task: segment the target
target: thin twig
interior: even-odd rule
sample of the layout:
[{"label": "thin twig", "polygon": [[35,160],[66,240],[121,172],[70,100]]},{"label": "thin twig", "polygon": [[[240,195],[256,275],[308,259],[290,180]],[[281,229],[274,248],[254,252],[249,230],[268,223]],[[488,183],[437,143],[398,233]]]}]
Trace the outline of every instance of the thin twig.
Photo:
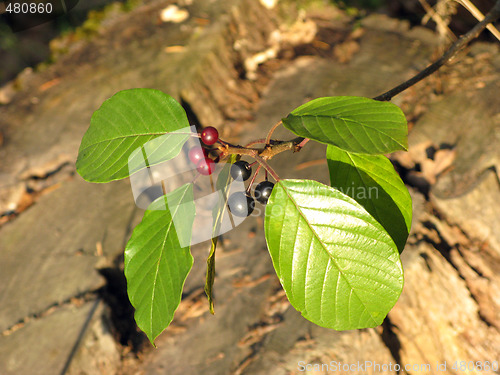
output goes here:
[{"label": "thin twig", "polygon": [[294,169],[298,171],[299,170],[305,169],[311,167],[327,164],[327,160],[325,158],[321,158],[323,159],[320,159],[309,161],[299,164],[294,167]]},{"label": "thin twig", "polygon": [[374,98],[375,100],[384,101],[389,101],[396,95],[409,88],[436,71],[451,59],[481,33],[486,27],[490,23],[494,22],[500,18],[500,0],[498,0],[494,6],[481,22],[480,22],[468,32],[462,36],[444,53],[442,57],[410,79],[406,81],[394,88]]},{"label": "thin twig", "polygon": [[266,143],[266,139],[262,138],[261,139],[257,139],[250,142],[245,145],[244,147],[248,147],[256,144],[264,144]]},{"label": "thin twig", "polygon": [[[262,166],[263,165],[259,164],[255,172],[250,181],[246,190],[247,195],[249,195],[251,190],[251,188]],[[256,163],[258,163],[257,160]]]},{"label": "thin twig", "polygon": [[223,146],[219,147],[219,149],[224,155],[225,156],[231,154],[245,155],[252,156],[252,157],[262,151],[263,150],[255,148],[251,148],[235,145],[225,145],[227,146]]},{"label": "thin twig", "polygon": [[280,181],[280,177],[277,174],[263,158],[258,155],[256,155],[254,156],[257,161],[258,161],[260,165],[262,165],[265,169],[277,182]]},{"label": "thin twig", "polygon": [[[419,0],[420,3],[429,16],[436,24],[439,30],[441,28],[441,32],[446,34],[449,39],[453,42],[457,39],[453,32],[451,31],[446,23],[443,19],[440,14],[439,14],[430,6],[426,0]],[[421,21],[423,22],[428,17],[426,17]]]},{"label": "thin twig", "polygon": [[273,145],[267,146],[263,149],[251,148],[247,148],[240,146],[231,146],[221,147],[221,151],[222,151],[226,154],[232,154],[247,155],[253,157],[256,155],[258,155],[266,160],[271,158],[280,153],[286,151],[297,151],[300,143],[304,141],[304,138],[300,137],[287,141],[282,141],[274,143]]},{"label": "thin twig", "polygon": [[305,145],[306,144],[308,143],[310,139],[309,138],[305,138],[297,145],[296,149],[298,149],[295,151],[300,151],[300,149],[302,149]]},{"label": "thin twig", "polygon": [[[482,21],[484,19],[484,15],[479,11],[475,5],[468,0],[456,0],[456,1],[468,10],[478,21]],[[500,33],[492,24],[488,24],[486,28],[500,41]]]},{"label": "thin twig", "polygon": [[266,145],[269,144],[271,137],[273,133],[276,129],[278,126],[282,124],[282,122],[281,120],[275,124],[269,131],[265,141]]},{"label": "thin twig", "polygon": [[[494,22],[500,18],[500,0],[497,0],[495,5],[481,22],[461,37],[444,53],[442,57],[432,64],[407,81],[388,91],[374,98],[375,100],[384,101],[390,100],[395,96],[436,71],[453,57],[484,30],[489,23]],[[270,130],[265,140],[265,148],[255,148],[232,145],[226,142],[221,142],[219,149],[223,158],[230,154],[247,155],[254,158],[276,181],[279,181],[279,177],[273,169],[268,165],[267,161],[283,151],[292,151],[297,152],[310,140],[302,137],[298,137],[289,141],[276,141],[270,144],[271,137],[275,129],[283,123],[279,120]],[[250,142],[247,146],[263,142],[262,139]]]}]

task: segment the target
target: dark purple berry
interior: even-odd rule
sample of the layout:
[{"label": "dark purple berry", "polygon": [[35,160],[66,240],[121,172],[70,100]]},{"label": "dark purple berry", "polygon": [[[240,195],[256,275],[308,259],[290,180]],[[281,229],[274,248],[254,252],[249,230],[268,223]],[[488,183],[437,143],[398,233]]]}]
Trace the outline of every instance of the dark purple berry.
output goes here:
[{"label": "dark purple berry", "polygon": [[274,185],[272,182],[267,181],[263,181],[256,186],[254,193],[255,197],[260,203],[265,204],[266,204],[272,192]]},{"label": "dark purple berry", "polygon": [[246,217],[250,215],[253,211],[255,206],[255,202],[253,198],[244,194],[243,192],[236,192],[229,197],[228,202],[229,211],[234,215],[240,217]]},{"label": "dark purple berry", "polygon": [[206,145],[212,145],[216,143],[218,139],[218,132],[216,128],[209,126],[211,127],[208,127],[204,128],[201,134],[201,141]]},{"label": "dark purple berry", "polygon": [[208,158],[199,161],[197,165],[197,171],[201,174],[207,176],[211,174],[212,174],[215,169],[215,163],[212,159]]},{"label": "dark purple berry", "polygon": [[233,179],[238,180],[236,179],[241,179],[244,181],[251,177],[252,171],[251,167],[248,162],[244,161],[236,161],[231,167],[231,168],[230,172]]}]

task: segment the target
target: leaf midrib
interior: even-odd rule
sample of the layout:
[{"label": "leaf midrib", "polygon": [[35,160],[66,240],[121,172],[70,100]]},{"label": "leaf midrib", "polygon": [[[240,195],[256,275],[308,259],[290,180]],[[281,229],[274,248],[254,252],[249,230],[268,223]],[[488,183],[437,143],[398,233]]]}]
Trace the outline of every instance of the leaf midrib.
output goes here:
[{"label": "leaf midrib", "polygon": [[[323,119],[327,119],[331,120],[333,119],[346,122],[346,120],[354,123],[364,128],[368,128],[372,130],[378,131],[379,133],[383,134],[394,142],[402,148],[402,150],[406,150],[408,148],[392,136],[374,126],[370,126],[365,123],[362,123],[353,119],[349,117],[345,118],[339,115],[321,115],[303,114],[305,115],[290,114],[289,117],[294,117],[300,119],[302,124],[302,128],[307,130],[311,134],[312,134],[304,125],[304,118],[314,118],[317,120],[318,117]],[[375,122],[380,122],[393,123],[398,124],[398,121],[392,120],[369,120]],[[346,123],[347,129],[349,127]]]},{"label": "leaf midrib", "polygon": [[90,148],[91,148],[102,143],[115,141],[117,140],[129,138],[145,137],[150,136],[159,136],[167,134],[168,133],[162,132],[158,132],[160,133],[148,133],[140,134],[142,133],[115,137],[102,140],[88,145],[84,148],[79,151],[83,152]]},{"label": "leaf midrib", "polygon": [[[293,203],[299,213],[299,215],[303,218],[307,225],[310,229],[313,235],[318,241],[320,243],[321,247],[332,261],[335,265],[339,272],[339,273],[348,285],[350,289],[356,296],[363,305],[365,311],[369,311],[366,306],[363,301],[356,292],[356,288],[353,288],[351,284],[345,275],[334,257],[330,255],[326,248],[323,244],[319,236],[309,222],[305,217],[301,210],[299,209],[300,207],[290,195],[285,187],[281,181],[279,183],[287,196]],[[375,320],[371,314],[371,312],[368,313],[372,321],[376,324]]]},{"label": "leaf midrib", "polygon": [[[180,204],[178,204],[175,211],[171,212],[170,219],[171,219],[165,231],[166,235],[164,237],[163,242],[161,246],[160,256],[157,262],[157,265],[155,273],[152,291],[150,318],[150,332],[153,333],[153,326],[152,328],[153,320],[153,313],[154,299],[156,287],[157,280],[159,272],[159,266],[164,253],[165,244],[167,240],[169,231],[172,226],[174,219],[176,213],[180,206]],[[187,192],[190,187],[186,187],[179,201],[181,203]],[[168,206],[168,201],[164,203]],[[166,197],[164,194],[163,198],[165,199]]]},{"label": "leaf midrib", "polygon": [[[346,120],[354,123],[364,128],[368,128],[372,130],[378,131],[378,132],[383,134],[392,140],[397,144],[404,150],[408,148],[392,136],[382,131],[378,128],[374,126],[369,126],[368,124],[360,122],[351,118],[343,118],[342,116],[334,115],[329,116],[323,115],[308,115],[291,115],[294,117],[300,118],[302,125],[303,123],[303,118],[316,118],[333,119],[346,122]],[[396,124],[399,122],[392,120],[379,120],[377,122],[396,123]],[[375,122],[375,120],[371,120],[369,121]],[[348,127],[347,123],[345,127]]]}]

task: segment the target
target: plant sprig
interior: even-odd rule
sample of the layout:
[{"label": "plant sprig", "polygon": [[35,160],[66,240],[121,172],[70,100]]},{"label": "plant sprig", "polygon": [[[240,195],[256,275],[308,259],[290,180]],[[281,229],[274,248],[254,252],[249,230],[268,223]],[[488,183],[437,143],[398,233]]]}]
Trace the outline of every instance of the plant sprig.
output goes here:
[{"label": "plant sprig", "polygon": [[[315,99],[297,108],[271,127],[265,138],[258,138],[241,147],[219,139],[217,130],[209,126],[199,134],[184,132],[190,126],[185,111],[173,98],[157,90],[137,89],[120,91],[102,104],[92,117],[90,126],[82,140],[76,165],[79,174],[89,182],[108,182],[128,177],[159,164],[179,157],[186,142],[198,137],[212,152],[200,147],[189,152],[193,169],[200,173],[191,181],[172,191],[166,191],[166,185],[161,181],[162,195],[148,206],[142,221],[134,230],[125,250],[125,273],[129,298],[136,311],[136,322],[153,344],[157,336],[169,325],[180,302],[184,282],[193,265],[190,247],[197,213],[193,190],[195,179],[208,177],[213,191],[217,188],[223,201],[216,205],[210,230],[211,249],[207,263],[206,292],[213,313],[212,289],[215,275],[215,248],[225,214],[229,215],[232,227],[236,226],[235,217],[245,218],[253,211],[255,201],[249,194],[260,168],[265,170],[265,180],[254,189],[261,195],[256,200],[266,205],[264,223],[266,240],[276,273],[292,305],[307,319],[321,326],[341,330],[379,326],[398,298],[403,287],[403,271],[400,258],[411,226],[412,205],[409,193],[385,154],[407,149],[407,124],[402,110],[387,101],[436,71],[467,45],[490,23],[500,19],[500,0],[479,24],[453,44],[438,60],[409,80],[372,99],[360,97],[328,97]],[[326,158],[330,177],[330,187],[315,181],[281,179],[268,162],[278,154],[288,151],[297,152],[310,142],[327,144]],[[272,139],[273,133],[281,124],[297,136],[287,141]],[[230,192],[231,179],[241,175],[250,183],[244,191]],[[227,161],[214,184],[214,164]],[[376,198],[356,191],[377,191]],[[242,155],[255,159],[254,163],[239,160]],[[253,164],[259,164],[250,180]],[[266,181],[270,174],[277,184]],[[214,149],[220,153],[213,160]]]}]

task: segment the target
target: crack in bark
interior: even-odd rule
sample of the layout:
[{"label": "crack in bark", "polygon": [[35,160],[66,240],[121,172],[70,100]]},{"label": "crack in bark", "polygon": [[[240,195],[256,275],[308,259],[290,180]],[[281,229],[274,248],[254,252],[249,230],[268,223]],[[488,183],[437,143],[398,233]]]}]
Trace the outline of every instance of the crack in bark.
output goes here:
[{"label": "crack in bark", "polygon": [[[478,316],[481,321],[489,327],[497,327],[496,322],[492,322],[484,313],[482,306],[482,302],[471,286],[474,281],[464,273],[464,269],[452,259],[454,252],[463,262],[479,279],[490,280],[485,274],[476,267],[472,265],[468,259],[464,255],[463,250],[475,247],[482,247],[475,240],[470,237],[466,231],[457,224],[451,223],[433,204],[431,214],[438,222],[442,223],[451,229],[457,229],[462,236],[466,239],[465,243],[458,242],[450,244],[436,224],[430,220],[426,220],[422,222],[425,228],[432,230],[438,236],[439,242],[436,241],[427,234],[423,234],[423,238],[416,243],[417,246],[419,242],[424,241],[431,244],[456,271],[458,277],[463,280],[470,296],[475,303],[477,307]],[[430,265],[426,262],[427,266],[431,270]]]},{"label": "crack in bark", "polygon": [[65,375],[69,369],[71,365],[73,359],[76,354],[85,335],[90,323],[99,304],[100,298],[97,298],[94,303],[87,317],[71,350],[67,358],[62,370],[60,374]]},{"label": "crack in bark", "polygon": [[14,324],[9,327],[0,333],[1,336],[5,336],[10,335],[22,328],[29,322],[38,320],[48,316],[59,310],[59,309],[67,306],[76,305],[80,305],[93,300],[98,296],[99,289],[95,290],[89,290],[79,293],[64,300],[59,302],[55,302],[39,312],[33,313],[19,320]]},{"label": "crack in bark", "polygon": [[0,227],[7,222],[11,222],[14,220],[26,210],[36,203],[39,198],[44,194],[48,193],[57,188],[61,181],[70,177],[74,174],[74,168],[72,168],[68,171],[68,166],[70,166],[70,162],[63,158],[63,160],[54,166],[42,171],[35,171],[37,170],[28,171],[18,176],[19,180],[19,184],[24,184],[24,188],[22,194],[15,204],[15,208],[4,212],[0,212]]},{"label": "crack in bark", "polygon": [[[248,328],[248,334],[239,341],[239,346],[247,346],[250,342],[250,353],[241,360],[237,365],[231,375],[240,375],[257,357],[264,347],[264,341],[268,334],[274,330],[284,319],[282,308],[280,308],[281,301],[286,298],[283,290],[280,285],[266,298],[267,305],[263,310],[265,314],[261,319],[249,327]],[[284,305],[288,308],[288,302]]]},{"label": "crack in bark", "polygon": [[[399,339],[398,335],[393,328],[398,328],[391,321],[390,317],[388,315],[382,324],[382,332],[379,334],[382,341],[387,348],[391,354],[392,358],[394,359],[396,363],[401,364],[401,343]],[[397,370],[397,374],[401,374],[402,370],[398,371]],[[403,373],[405,373],[404,369]]]}]

